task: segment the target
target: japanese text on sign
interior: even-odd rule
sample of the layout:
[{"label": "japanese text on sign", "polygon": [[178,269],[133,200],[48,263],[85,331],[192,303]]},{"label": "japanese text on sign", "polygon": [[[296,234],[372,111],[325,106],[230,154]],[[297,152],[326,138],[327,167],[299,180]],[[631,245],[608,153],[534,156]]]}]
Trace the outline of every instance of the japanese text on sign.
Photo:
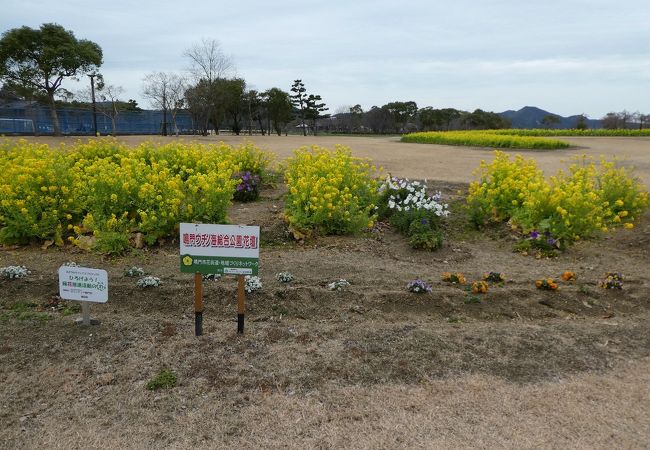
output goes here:
[{"label": "japanese text on sign", "polygon": [[201,247],[224,248],[253,249],[258,249],[258,237],[254,235],[244,234],[245,235],[237,234],[189,233],[182,233],[182,239],[183,245],[187,247]]}]

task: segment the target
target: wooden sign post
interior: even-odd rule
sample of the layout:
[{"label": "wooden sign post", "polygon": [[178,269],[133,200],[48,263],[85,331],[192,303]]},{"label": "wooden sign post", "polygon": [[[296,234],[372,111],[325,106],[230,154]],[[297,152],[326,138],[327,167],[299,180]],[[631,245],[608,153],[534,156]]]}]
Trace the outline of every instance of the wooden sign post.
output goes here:
[{"label": "wooden sign post", "polygon": [[203,288],[202,279],[202,273],[195,273],[194,279],[195,289],[194,309],[195,311],[195,336],[202,336],[202,319],[203,307],[202,292]]},{"label": "wooden sign post", "polygon": [[243,334],[244,330],[245,306],[245,280],[243,275],[238,275],[238,287],[237,296],[238,322],[238,326],[237,330],[238,334]]},{"label": "wooden sign post", "polygon": [[237,297],[237,332],[241,334],[244,330],[245,306],[245,275],[257,275],[259,268],[259,243],[260,231],[259,226],[203,224],[180,223],[180,264],[181,272],[193,273],[195,278],[195,296],[194,300],[195,322],[195,334],[199,337],[202,333],[202,315],[204,310],[202,298],[202,274],[236,275],[238,280]]}]

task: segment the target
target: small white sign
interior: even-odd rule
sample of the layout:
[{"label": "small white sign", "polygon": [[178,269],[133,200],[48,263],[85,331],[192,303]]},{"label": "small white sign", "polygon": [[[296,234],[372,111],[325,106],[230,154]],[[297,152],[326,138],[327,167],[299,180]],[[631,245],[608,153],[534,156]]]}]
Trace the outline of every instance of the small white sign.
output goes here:
[{"label": "small white sign", "polygon": [[246,268],[224,268],[223,270],[224,274],[239,275],[251,275],[252,273],[252,269]]},{"label": "small white sign", "polygon": [[105,303],[108,299],[108,275],[106,270],[89,268],[63,266],[58,269],[59,277],[59,293],[60,297],[66,300],[72,300],[88,302]]}]

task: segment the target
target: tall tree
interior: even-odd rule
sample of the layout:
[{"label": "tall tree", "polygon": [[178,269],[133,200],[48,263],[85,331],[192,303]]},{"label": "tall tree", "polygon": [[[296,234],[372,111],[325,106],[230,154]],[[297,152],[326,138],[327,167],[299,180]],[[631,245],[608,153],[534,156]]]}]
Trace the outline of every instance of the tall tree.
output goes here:
[{"label": "tall tree", "polygon": [[321,114],[321,113],[328,110],[320,95],[315,95],[311,94],[307,97],[306,101],[305,118],[309,120],[312,131],[315,136],[317,133],[317,120],[322,117],[326,117]]},{"label": "tall tree", "polygon": [[581,130],[585,130],[588,128],[587,119],[587,115],[583,113],[583,114],[578,115],[575,126],[576,129]]},{"label": "tall tree", "polygon": [[[120,101],[119,97],[124,93],[124,89],[120,86],[106,84],[101,74],[96,74],[97,81],[95,87],[95,97],[100,101],[97,104],[97,111],[111,120],[112,130],[112,135],[116,136],[118,131],[117,128],[117,119],[121,111],[126,110],[129,106],[126,102]],[[85,88],[76,94],[76,98],[89,105],[93,101],[91,89]]]},{"label": "tall tree", "polygon": [[219,42],[214,39],[203,38],[200,42],[187,49],[183,54],[190,62],[189,71],[192,75],[194,85],[186,93],[186,100],[194,118],[198,120],[203,135],[207,134],[209,123],[212,122],[216,133],[219,134],[219,127],[224,117],[225,111],[221,103],[223,95],[222,86],[216,86],[217,82],[226,78],[234,72],[235,68],[232,57],[225,54]]},{"label": "tall tree", "polygon": [[294,93],[290,95],[291,101],[300,118],[303,135],[306,136],[307,132],[307,126],[305,121],[309,121],[314,134],[316,134],[316,129],[317,119],[322,117],[320,113],[328,110],[320,95],[311,94],[307,95],[306,89],[301,79],[296,79],[290,91]]},{"label": "tall tree", "polygon": [[176,118],[178,111],[182,108],[185,91],[185,81],[183,77],[174,73],[154,72],[144,77],[143,91],[143,95],[150,100],[153,106],[162,110],[163,112],[162,134],[167,136],[167,111],[171,113],[174,133],[178,136],[178,128],[176,122]]},{"label": "tall tree", "polygon": [[102,63],[102,49],[95,43],[85,39],[78,40],[71,31],[65,30],[62,26],[52,23],[45,23],[38,30],[26,26],[6,31],[0,40],[0,78],[35,90],[45,95],[49,103],[54,132],[55,136],[61,134],[55,103],[55,96],[65,78],[74,77],[97,70]]},{"label": "tall tree", "polygon": [[273,127],[278,136],[280,136],[284,127],[293,119],[293,109],[289,93],[286,92],[278,88],[271,88],[265,92],[267,101],[267,106],[268,116],[273,125]]},{"label": "tall tree", "polygon": [[360,104],[357,104],[349,108],[351,132],[358,131],[361,127],[362,120],[363,118],[364,112]]},{"label": "tall tree", "polygon": [[215,80],[228,77],[234,70],[234,65],[232,57],[225,54],[220,44],[217,40],[203,38],[200,43],[195,44],[184,52],[183,56],[187,57],[190,61],[190,70],[196,82],[200,80],[205,80],[208,84],[212,84]]},{"label": "tall tree", "polygon": [[466,126],[467,129],[501,129],[510,127],[510,122],[506,119],[493,112],[484,111],[480,109],[476,109],[473,113],[465,113],[461,118],[462,124]]},{"label": "tall tree", "polygon": [[560,117],[556,115],[552,114],[548,114],[543,117],[541,122],[544,127],[547,128],[553,128],[553,126],[559,124],[560,122]]},{"label": "tall tree", "polygon": [[243,78],[235,78],[231,79],[221,79],[215,84],[219,89],[219,94],[222,99],[223,104],[226,115],[230,121],[231,129],[236,135],[240,134],[242,127],[241,121],[245,111],[245,95],[246,83]]},{"label": "tall tree", "polygon": [[407,123],[414,118],[418,110],[416,102],[412,101],[405,102],[392,102],[382,106],[392,115],[396,133],[402,132],[406,126]]},{"label": "tall tree", "polygon": [[307,98],[306,89],[302,80],[298,79],[293,81],[294,82],[291,88],[291,92],[294,93],[290,95],[291,101],[298,114],[303,132],[303,136],[307,135],[306,125],[305,123],[307,111]]},{"label": "tall tree", "polygon": [[601,123],[603,128],[608,129],[618,129],[619,127],[619,116],[617,113],[613,112],[609,112],[602,118],[601,119]]},{"label": "tall tree", "polygon": [[364,114],[364,121],[366,125],[373,133],[382,134],[388,133],[394,125],[393,118],[390,112],[384,107],[372,106],[371,109]]}]

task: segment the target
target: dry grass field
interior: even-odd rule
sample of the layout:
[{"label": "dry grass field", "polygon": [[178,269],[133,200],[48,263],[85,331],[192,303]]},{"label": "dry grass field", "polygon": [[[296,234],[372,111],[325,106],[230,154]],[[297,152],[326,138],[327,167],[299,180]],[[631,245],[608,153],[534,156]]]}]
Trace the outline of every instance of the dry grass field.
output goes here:
[{"label": "dry grass field", "polygon": [[[179,272],[178,243],[172,242],[111,259],[72,248],[0,247],[0,266],[25,265],[33,272],[27,279],[0,281],[0,448],[207,448],[361,448],[648,448],[650,435],[650,213],[636,227],[573,246],[556,258],[541,259],[512,252],[514,242],[506,229],[473,231],[458,207],[445,226],[445,246],[437,252],[412,251],[402,236],[385,226],[357,237],[321,237],[301,245],[287,238],[282,219],[283,187],[266,187],[257,203],[235,203],[228,214],[233,222],[262,226],[261,274],[264,290],[249,295],[245,335],[236,335],[236,281],[230,278],[205,283],[204,336],[195,337],[192,303],[193,278]],[[401,143],[395,138],[294,137],[255,137],[250,140],[284,158],[301,145],[345,145],[396,175],[425,180],[449,202],[458,202],[481,159],[491,159],[491,150]],[[50,308],[57,291],[57,268],[68,261],[109,271],[109,302],[92,308],[101,325],[86,328],[72,324],[78,314]],[[650,186],[650,138],[567,138],[579,148],[529,153],[548,174],[576,154],[618,156],[637,167],[637,175]],[[442,271],[460,271],[473,281],[490,271],[504,272],[508,281],[476,299],[463,288],[440,281]],[[135,265],[164,280],[161,288],[140,290],[123,270]],[[535,279],[560,275],[565,269],[577,272],[577,282],[561,284],[558,292],[536,290]],[[163,369],[173,370],[179,380],[174,388],[151,391],[145,385]],[[622,272],[625,278],[623,290],[603,290],[596,285],[604,272]],[[408,293],[403,286],[418,276],[432,281],[433,293],[422,295]],[[325,285],[342,277],[352,283],[345,292],[330,292]],[[237,144],[248,137],[221,136],[196,139]],[[297,279],[288,285],[275,281],[274,274],[289,270]],[[75,139],[37,138],[51,144]],[[123,137],[133,145],[145,137]]]}]

